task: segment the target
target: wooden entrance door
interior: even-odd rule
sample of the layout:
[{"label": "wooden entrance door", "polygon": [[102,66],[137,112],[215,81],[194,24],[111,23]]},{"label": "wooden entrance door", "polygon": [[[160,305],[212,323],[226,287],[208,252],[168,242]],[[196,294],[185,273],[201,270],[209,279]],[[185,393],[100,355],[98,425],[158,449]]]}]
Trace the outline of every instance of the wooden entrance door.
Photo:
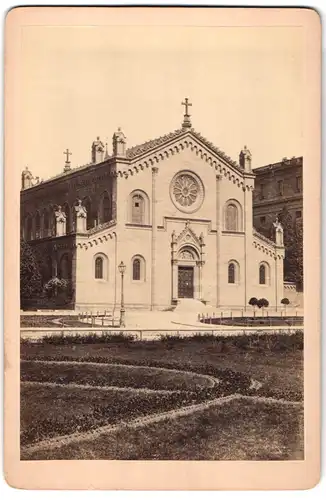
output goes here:
[{"label": "wooden entrance door", "polygon": [[194,267],[178,267],[178,298],[194,298]]}]

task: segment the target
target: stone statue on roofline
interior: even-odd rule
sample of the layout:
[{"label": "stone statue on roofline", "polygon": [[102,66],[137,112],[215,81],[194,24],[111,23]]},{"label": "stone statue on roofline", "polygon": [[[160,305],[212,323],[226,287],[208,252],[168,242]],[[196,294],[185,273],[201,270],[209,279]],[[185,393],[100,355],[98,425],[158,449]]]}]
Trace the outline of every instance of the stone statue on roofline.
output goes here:
[{"label": "stone statue on roofline", "polygon": [[76,220],[76,229],[77,233],[85,233],[87,229],[87,211],[86,207],[82,205],[82,202],[79,198],[78,203],[79,204],[75,206]]},{"label": "stone statue on roofline", "polygon": [[276,245],[279,246],[284,246],[284,240],[283,236],[284,230],[283,232],[283,227],[278,218],[277,216],[276,219],[273,225],[275,229],[275,237]]}]

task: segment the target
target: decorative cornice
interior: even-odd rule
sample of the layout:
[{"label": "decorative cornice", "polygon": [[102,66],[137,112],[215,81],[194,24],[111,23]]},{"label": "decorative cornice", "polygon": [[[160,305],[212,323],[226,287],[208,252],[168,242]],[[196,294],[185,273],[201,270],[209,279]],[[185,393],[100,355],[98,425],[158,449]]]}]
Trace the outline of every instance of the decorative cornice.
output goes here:
[{"label": "decorative cornice", "polygon": [[[71,168],[71,170],[67,172],[62,172],[45,180],[39,182],[28,188],[23,189],[20,191],[21,195],[29,193],[33,190],[34,191],[50,184],[55,183],[62,180],[73,179],[79,172],[89,170],[96,169],[102,166],[107,163],[110,165],[114,164],[114,157],[109,157],[101,162],[97,163],[88,163],[84,165]],[[117,177],[117,173],[113,170],[108,174],[113,177]]]},{"label": "decorative cornice", "polygon": [[144,152],[140,147],[129,168],[118,171],[118,175],[127,179],[130,175],[134,175],[145,169],[151,167],[188,148],[214,168],[217,174],[225,177],[236,185],[244,190],[253,191],[254,188],[251,175],[247,183],[245,173],[235,162],[230,161],[228,157],[216,147],[213,148],[209,142],[202,139],[201,136],[192,130],[183,130],[178,134],[173,134],[170,138],[158,143],[151,141],[150,146],[146,147]]},{"label": "decorative cornice", "polygon": [[189,134],[196,138],[211,150],[219,156],[224,160],[242,173],[243,171],[239,165],[221,150],[206,138],[192,128],[188,129],[181,128],[174,131],[170,133],[149,141],[143,143],[127,150],[126,155],[128,159],[134,159],[146,153],[150,152],[158,147],[164,146],[173,140],[180,137],[185,136]]},{"label": "decorative cornice", "polygon": [[302,201],[303,199],[303,193],[301,192],[296,194],[287,196],[285,197],[276,197],[271,199],[257,200],[253,200],[253,205],[256,209],[256,207],[260,207],[272,205],[280,205],[292,202],[298,201]]},{"label": "decorative cornice", "polygon": [[282,161],[272,164],[266,165],[253,169],[253,170],[256,174],[273,173],[274,171],[284,169],[290,167],[302,167],[303,163],[303,156],[298,157],[286,158],[285,157]]},{"label": "decorative cornice", "polygon": [[104,223],[100,224],[95,227],[88,230],[86,234],[91,235],[95,234],[102,231],[103,230],[112,227],[116,225],[116,221],[115,220],[111,220]]},{"label": "decorative cornice", "polygon": [[77,247],[87,249],[98,245],[108,241],[116,238],[116,236],[117,236],[115,231],[98,235],[94,238],[85,238],[84,241],[78,241],[77,243]]},{"label": "decorative cornice", "polygon": [[126,158],[133,159],[161,146],[182,135],[185,133],[184,129],[178,129],[168,134],[164,135],[152,140],[147,141],[139,145],[137,145],[131,148],[127,149],[126,154]]},{"label": "decorative cornice", "polygon": [[275,243],[274,242],[263,235],[254,230],[253,233],[254,238],[253,243],[254,248],[256,248],[266,254],[274,258],[274,259],[278,258],[280,259],[285,257],[282,253],[283,247],[277,247]]},{"label": "decorative cornice", "polygon": [[258,238],[259,239],[263,241],[267,244],[275,248],[276,246],[275,242],[271,240],[262,234],[260,233],[256,230],[253,231],[253,236]]},{"label": "decorative cornice", "polygon": [[152,229],[152,225],[150,224],[140,224],[126,223],[125,226],[126,228],[137,229]]}]

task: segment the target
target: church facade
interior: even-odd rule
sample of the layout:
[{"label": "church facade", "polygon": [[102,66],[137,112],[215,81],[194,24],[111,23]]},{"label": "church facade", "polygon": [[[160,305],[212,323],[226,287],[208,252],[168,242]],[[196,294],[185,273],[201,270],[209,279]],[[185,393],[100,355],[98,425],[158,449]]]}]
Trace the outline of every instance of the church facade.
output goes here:
[{"label": "church facade", "polygon": [[68,306],[78,310],[109,310],[120,304],[121,290],[121,277],[118,267],[121,262],[125,264],[124,283],[125,308],[165,309],[177,304],[180,299],[198,300],[218,308],[247,306],[251,297],[266,298],[271,306],[278,306],[283,296],[283,267],[284,251],[282,229],[277,223],[275,242],[256,232],[253,226],[253,193],[255,176],[251,167],[251,153],[245,146],[240,153],[238,164],[192,128],[186,99],[186,110],[181,128],[162,137],[128,149],[125,136],[120,129],[113,135],[113,148],[110,154],[99,138],[92,144],[91,163],[79,168],[70,168],[69,153],[62,174],[43,182],[36,181],[27,168],[22,174],[21,207],[21,230],[23,238],[42,253],[45,263],[42,273],[44,282],[54,277],[71,280],[73,292]]}]

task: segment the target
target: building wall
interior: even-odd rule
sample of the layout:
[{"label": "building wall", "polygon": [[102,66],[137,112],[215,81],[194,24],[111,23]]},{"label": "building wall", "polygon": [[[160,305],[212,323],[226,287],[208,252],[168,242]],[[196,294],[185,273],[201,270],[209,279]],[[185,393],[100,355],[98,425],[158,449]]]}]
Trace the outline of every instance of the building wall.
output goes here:
[{"label": "building wall", "polygon": [[[102,311],[106,308],[112,310],[115,303],[117,289],[116,285],[117,281],[117,271],[116,244],[115,236],[112,234],[105,239],[94,238],[97,242],[90,245],[87,237],[77,236],[76,263],[76,309],[81,310],[85,310],[92,309]],[[95,279],[95,260],[98,256],[103,258],[105,262],[103,279]]]},{"label": "building wall", "polygon": [[[255,181],[255,189],[253,199],[253,210],[254,226],[265,233],[269,234],[272,224],[285,205],[291,214],[293,221],[303,218],[303,198],[302,179],[303,157],[297,157],[299,158],[285,159],[281,162],[258,168],[254,170],[256,176]],[[282,190],[280,191],[280,183],[282,183]]]}]

